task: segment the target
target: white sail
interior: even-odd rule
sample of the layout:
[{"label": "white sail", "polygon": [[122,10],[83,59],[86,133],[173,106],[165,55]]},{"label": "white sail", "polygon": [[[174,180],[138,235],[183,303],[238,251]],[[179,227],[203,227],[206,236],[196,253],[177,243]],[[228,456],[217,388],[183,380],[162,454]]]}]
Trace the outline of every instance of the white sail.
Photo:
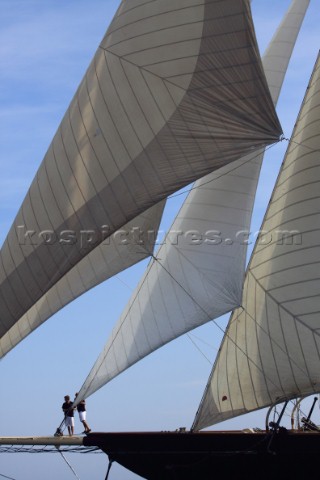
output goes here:
[{"label": "white sail", "polygon": [[[0,340],[0,357],[2,357],[28,335],[55,313],[69,303],[90,289],[114,275],[147,257],[152,253],[152,235],[148,236],[149,231],[156,232],[161,218],[164,204],[160,204],[153,207],[122,228],[117,234],[101,244],[87,255],[39,299],[7,332]],[[264,55],[263,64],[274,103],[278,97],[280,90],[279,86],[282,81],[287,65],[284,65],[284,59],[289,57],[293,44],[289,42],[285,44],[286,49],[283,53],[283,42],[278,43],[279,32],[272,43],[274,51]],[[229,271],[232,281],[232,291],[228,303],[223,309],[230,309],[235,307],[241,293],[241,285],[245,252],[235,244],[232,252],[228,249],[228,265],[225,265],[224,270]],[[292,34],[295,35],[294,22],[299,24],[303,6],[294,3],[291,8],[285,23],[281,26],[282,30],[293,28]],[[253,195],[253,186],[246,185],[241,196],[247,195],[250,205],[242,210],[250,212]],[[134,228],[144,233],[143,245],[135,243],[130,232]],[[251,177],[257,178],[260,160],[257,156],[257,163],[249,165]],[[127,242],[121,242],[121,236],[124,230],[131,239]],[[239,178],[245,178],[245,172],[239,171],[234,180],[239,184]],[[243,229],[248,227],[248,222],[237,219],[238,225]],[[279,54],[281,58],[277,65],[274,60],[274,56],[279,57]],[[204,183],[215,180],[212,174]],[[209,231],[211,224],[208,217],[207,231]],[[217,259],[218,248],[215,248],[215,258]],[[274,74],[276,78],[274,82],[272,78]],[[270,68],[266,69],[271,60]],[[245,158],[245,164],[250,159]],[[280,68],[280,82],[278,78]],[[194,197],[191,202],[196,203]],[[210,198],[211,205],[214,199]],[[204,202],[209,205],[208,199]],[[234,231],[230,235],[234,237]],[[255,159],[258,154],[254,154]],[[249,218],[250,214],[245,216]]]},{"label": "white sail", "polygon": [[[233,309],[241,303],[246,254],[246,233],[249,229],[254,200],[263,154],[255,154],[245,157],[197,181],[183,205],[155,259],[151,263],[112,332],[111,336],[88,377],[79,395],[88,396],[119,373],[164,344],[190,330]],[[274,101],[277,101],[291,54],[309,2],[294,0],[271,43],[262,62],[266,65],[266,75],[272,86]]]},{"label": "white sail", "polygon": [[233,313],[194,425],[197,430],[226,419],[258,409],[288,399],[320,391],[319,363],[320,341],[320,305],[319,301],[320,285],[320,156],[320,60],[319,56],[304,100],[297,123],[268,208],[262,226],[264,234],[256,244],[249,266],[245,281],[242,306]]},{"label": "white sail", "polygon": [[[281,133],[259,57],[248,0],[200,0],[140,1],[124,0],[121,5],[67,111],[41,165],[1,250],[0,275],[0,336],[4,335],[18,320],[83,258],[109,235],[180,187],[236,159],[239,155],[276,141]],[[83,247],[81,243],[82,232],[93,232],[93,239]]]},{"label": "white sail", "polygon": [[0,359],[6,354],[29,334],[41,325],[56,312],[81,295],[102,282],[151,255],[154,248],[154,242],[161,219],[165,202],[163,201],[149,209],[138,217],[127,224],[120,230],[100,244],[86,256],[65,275],[38,300],[0,339]]}]

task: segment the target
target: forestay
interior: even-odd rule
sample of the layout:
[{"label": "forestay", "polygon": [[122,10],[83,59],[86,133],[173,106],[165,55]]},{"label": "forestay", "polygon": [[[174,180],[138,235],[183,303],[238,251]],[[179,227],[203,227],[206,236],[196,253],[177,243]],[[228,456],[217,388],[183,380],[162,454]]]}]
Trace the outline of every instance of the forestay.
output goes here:
[{"label": "forestay", "polygon": [[[108,341],[81,390],[80,395],[88,396],[119,373],[164,344],[190,330],[233,309],[241,303],[242,290],[245,266],[247,233],[249,229],[253,205],[263,154],[256,154],[244,157],[196,182],[193,189],[189,194],[162,245],[147,270],[114,328]],[[272,41],[263,60],[266,70],[266,76],[272,87],[274,101],[277,101],[288,64],[301,24],[309,2],[295,0]]]},{"label": "forestay", "polygon": [[[0,336],[4,335],[28,310],[84,257],[100,243],[132,219],[182,186],[236,159],[242,154],[278,140],[281,129],[274,110],[260,60],[248,0],[156,0],[151,2],[126,0],[121,5],[60,125],[2,248],[0,267]],[[93,238],[83,246],[81,242],[83,232],[93,232]]]},{"label": "forestay", "polygon": [[319,369],[320,333],[320,305],[319,301],[320,281],[320,156],[320,63],[318,59],[302,108],[261,229],[264,234],[256,244],[245,279],[242,307],[233,313],[219,354],[194,424],[194,429],[200,429],[218,422],[288,399],[320,391]]}]

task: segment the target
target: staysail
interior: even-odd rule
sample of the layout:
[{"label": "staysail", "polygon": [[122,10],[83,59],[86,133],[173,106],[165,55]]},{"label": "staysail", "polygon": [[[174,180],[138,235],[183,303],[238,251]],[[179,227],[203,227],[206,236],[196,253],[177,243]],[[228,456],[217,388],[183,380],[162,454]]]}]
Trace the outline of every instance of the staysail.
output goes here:
[{"label": "staysail", "polygon": [[320,283],[320,156],[320,57],[318,57],[314,71],[268,208],[261,229],[264,233],[255,245],[245,280],[242,306],[232,314],[222,345],[194,423],[194,429],[200,429],[224,420],[289,399],[320,391],[319,363],[320,349],[320,305],[319,301]]},{"label": "staysail", "polygon": [[[124,311],[116,324],[106,345],[81,389],[80,395],[88,396],[122,371],[167,342],[196,327],[233,309],[241,303],[246,254],[246,234],[249,229],[253,205],[263,154],[255,154],[245,157],[197,181],[193,189],[189,194],[162,245],[141,280]],[[309,2],[294,0],[271,43],[263,60],[267,78],[271,85],[275,103],[278,97],[292,51]]]},{"label": "staysail", "polygon": [[[0,336],[4,335],[26,312],[90,251],[128,222],[184,185],[236,159],[242,154],[278,140],[281,130],[272,102],[260,60],[248,0],[183,0],[161,1],[127,0],[122,2],[57,131],[1,250],[0,275]],[[85,246],[81,245],[82,232],[92,232],[92,238]]]}]

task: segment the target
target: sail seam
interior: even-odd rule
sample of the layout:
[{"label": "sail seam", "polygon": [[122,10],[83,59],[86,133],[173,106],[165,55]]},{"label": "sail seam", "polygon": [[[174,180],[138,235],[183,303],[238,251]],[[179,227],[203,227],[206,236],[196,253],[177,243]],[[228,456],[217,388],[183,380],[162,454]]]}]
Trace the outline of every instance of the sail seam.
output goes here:
[{"label": "sail seam", "polygon": [[[284,252],[277,255],[273,254],[272,259],[276,259],[290,255],[294,253],[298,250],[301,252],[307,250],[311,250],[315,248],[319,248],[318,244],[314,245],[309,245],[305,247],[301,248],[297,248],[296,250],[288,252]],[[249,266],[251,271],[252,271],[264,264],[265,264],[269,261],[268,260],[264,260],[259,263],[255,262],[254,265]],[[256,254],[260,254],[261,253],[268,248],[272,247],[272,246],[276,245],[276,241],[266,246],[256,250]],[[319,229],[315,229],[303,232],[304,235],[310,233],[314,233],[319,231],[320,229],[318,228]],[[289,234],[288,233],[288,237],[284,237],[284,239],[293,237]],[[319,213],[315,214],[313,214],[309,216],[319,215]],[[289,222],[285,222],[281,225],[284,225]]]},{"label": "sail seam", "polygon": [[[257,322],[254,322],[255,329],[256,339],[255,339],[259,356],[260,363],[265,385],[270,400],[272,403],[272,397],[270,392],[268,383],[266,378],[266,374],[264,364],[262,360],[261,348],[259,343],[258,340],[258,326]],[[258,287],[257,283],[254,283],[254,317],[257,318],[257,287]],[[281,389],[282,387],[282,383],[279,376],[278,379]],[[257,405],[259,405],[258,399],[257,401]],[[247,289],[247,294],[249,291],[249,289]],[[268,322],[268,317],[267,319],[267,324]],[[255,391],[255,387],[253,387],[254,389]]]},{"label": "sail seam", "polygon": [[[141,23],[141,21],[149,20],[156,17],[166,17],[171,14],[178,13],[184,10],[194,10],[203,7],[205,8],[208,4],[208,2],[205,2],[201,4],[195,4],[190,6],[184,7],[180,7],[177,9],[173,9],[145,17],[141,18],[130,23],[124,24],[117,28],[113,30],[109,30],[103,41],[100,45],[100,48],[106,48],[102,46],[102,45],[107,38],[111,35],[126,28],[131,27],[135,24]],[[128,40],[132,40],[139,37],[161,31],[165,31],[172,28],[182,27],[196,24],[209,22],[213,20],[222,21],[220,20],[235,18],[239,17],[239,12],[234,14],[224,15],[220,16],[216,15],[212,17],[209,17],[200,21],[192,22],[179,23],[171,27],[166,27],[141,34],[133,37],[129,37]],[[225,35],[225,33],[220,33],[215,35],[212,34],[207,36],[210,37],[220,37]],[[123,42],[119,42],[111,45],[107,48],[111,48],[115,45],[117,45],[120,43],[126,42],[127,38]],[[238,33],[244,31],[244,29],[238,31],[234,30],[232,31]],[[204,38],[208,38],[204,36],[205,37],[199,37],[199,39]],[[220,50],[223,52],[226,50]]]},{"label": "sail seam", "polygon": [[[194,9],[198,7],[206,6],[208,2],[204,1],[203,3],[197,3],[189,5],[185,7],[180,7],[176,9],[167,10],[162,12],[140,18],[130,23],[126,23],[113,30],[109,30],[106,38],[111,34],[113,34],[118,31],[126,27],[131,26],[142,21],[148,20],[151,18],[162,16],[167,16],[167,14],[176,13],[185,10]],[[126,15],[126,13],[139,8],[143,7],[147,4],[155,3],[158,0],[152,0],[151,2],[147,2],[143,4],[138,5],[130,9],[124,11],[124,12],[117,16],[117,18],[122,18],[120,17]],[[219,18],[224,18],[223,16]]]},{"label": "sail seam", "polygon": [[[264,287],[254,275],[250,270],[251,275],[260,287],[264,293],[265,296],[270,298],[277,306],[289,315],[289,316],[293,318],[291,319],[296,321],[295,323],[295,328],[297,328],[296,323],[300,323],[304,325],[306,328],[306,325],[305,325],[300,321],[299,316],[294,315],[290,310],[283,306],[283,303],[281,303],[271,294]],[[306,363],[305,361],[306,372],[292,359],[291,359],[293,362],[303,374],[307,376],[311,385],[312,385],[311,377],[310,376]],[[277,347],[278,345],[280,349],[281,348],[278,344]],[[281,319],[281,314],[280,317]]]},{"label": "sail seam", "polygon": [[[36,173],[36,179],[38,187],[39,195],[41,199],[41,203],[46,213],[46,216],[49,221],[51,225],[54,231],[54,225],[50,217],[46,204],[44,200],[43,194],[40,183],[40,177],[39,172]],[[46,188],[49,188],[58,211],[59,211],[61,217],[60,222],[63,218],[63,215],[59,205],[54,194],[52,187],[50,183],[46,164],[44,164],[44,171],[45,175],[44,175],[46,182]],[[54,287],[57,293],[57,294],[61,307],[63,304],[60,294],[59,289]],[[45,295],[46,300],[49,310],[52,314],[54,313],[50,305],[46,296]],[[37,314],[41,320],[40,312],[36,306]],[[64,249],[62,250],[67,260],[67,255]],[[30,204],[32,208],[32,199],[30,195]],[[28,317],[28,322],[31,329],[30,321]],[[69,283],[69,289],[71,290],[71,286]],[[39,231],[41,230],[39,226]],[[69,282],[67,279],[67,284]],[[52,255],[51,256],[53,259]]]},{"label": "sail seam", "polygon": [[[117,58],[120,62],[122,66],[124,74],[126,77],[131,89],[132,93],[136,99],[138,106],[139,104],[134,91],[127,77],[126,73],[122,64],[122,62],[126,62],[131,65],[135,67],[139,72],[140,70],[142,75],[144,78],[143,71],[144,70],[149,74],[153,75],[161,80],[166,88],[165,82],[163,78],[149,71],[143,67],[137,65],[127,59],[125,59],[118,55],[111,52],[106,49],[101,49],[106,51],[104,52],[105,58],[107,63],[106,53],[109,53]],[[136,136],[139,142],[141,143],[139,137],[129,116],[126,111],[124,103],[122,101],[120,96],[118,96],[124,110]],[[169,163],[169,159],[158,140],[158,135],[154,132],[154,137],[159,147],[163,152],[163,153]],[[172,133],[170,122],[170,118],[166,119],[163,117],[165,121],[164,126],[168,127],[171,133]],[[184,155],[181,146],[174,136],[172,136],[178,149],[179,149],[181,154]],[[186,160],[191,170],[192,170],[192,166],[189,161],[188,156],[185,156],[185,160]],[[170,166],[174,172],[175,169],[174,166],[171,161]],[[140,105],[140,111],[145,117],[144,112]],[[177,108],[176,111],[172,112],[172,116],[178,113]],[[152,130],[151,126],[145,116],[146,122],[149,124],[149,128]],[[188,126],[182,118],[183,123],[186,125],[190,133],[190,131]],[[152,165],[152,160],[149,156],[150,165]],[[114,87],[117,92],[116,84],[113,82]],[[147,149],[145,147],[144,151],[148,155]],[[158,109],[162,115],[162,113],[158,105]],[[110,76],[112,80],[111,71],[109,72]],[[169,95],[171,96],[170,91],[167,89]],[[186,90],[182,89],[185,93],[186,95]],[[143,147],[142,143],[141,145],[142,149]]]},{"label": "sail seam", "polygon": [[[119,102],[128,121],[141,147],[141,151],[145,151],[145,152],[148,157],[149,162],[153,169],[152,161],[142,143],[138,133],[135,128],[133,124],[132,120],[120,95],[117,86],[117,84],[114,78],[112,70],[108,62],[107,56],[104,53],[105,62],[113,87],[117,95]],[[124,75],[127,79],[128,83],[133,94],[134,94],[131,84],[128,80],[126,73],[121,62],[119,58],[118,58],[122,71]],[[151,194],[145,182],[142,182],[147,193],[150,199],[152,198]],[[137,175],[141,180],[138,169],[134,163],[134,167]],[[143,111],[138,101],[137,104],[139,107],[140,111]],[[130,192],[130,188],[128,184],[128,188]]]},{"label": "sail seam", "polygon": [[[272,340],[271,331],[270,320],[268,304],[268,297],[266,297],[266,301],[264,306],[266,318],[266,322],[267,326],[266,335],[267,335],[274,364],[277,373],[278,381],[280,386],[280,390],[282,390],[282,393],[285,397],[285,391],[283,387],[283,386],[279,369],[278,363],[276,360],[275,346],[276,346]],[[281,324],[281,328],[282,336],[283,338],[283,329]],[[292,371],[291,363],[290,361],[290,367]],[[269,395],[269,399],[271,397],[270,393]]]},{"label": "sail seam", "polygon": [[[252,363],[255,367],[261,371],[261,370],[257,364],[250,358],[248,356],[245,350],[244,350],[238,345],[236,341],[231,338],[228,334],[226,330],[225,330],[219,325],[215,319],[211,320],[218,328],[235,346],[240,352],[244,354],[248,361]],[[173,276],[166,268],[157,258],[153,256],[154,260],[158,262],[162,268],[164,268],[170,276],[185,292],[194,302],[209,318],[209,314],[206,311],[179,282]],[[272,382],[273,384],[272,380],[268,380]],[[277,386],[276,383],[275,386]]]},{"label": "sail seam", "polygon": [[316,262],[312,262],[294,265],[294,266],[287,267],[280,270],[274,270],[270,273],[267,274],[259,277],[259,279],[260,281],[273,275],[276,275],[280,273],[280,274],[287,271],[302,267],[307,266],[315,265],[320,264],[320,261]]},{"label": "sail seam", "polygon": [[[306,198],[305,199],[290,203],[287,202],[285,206],[266,218],[266,223],[270,222],[270,220],[278,216],[287,210],[298,205],[302,205],[305,203],[312,202],[320,199],[320,195]],[[289,223],[308,218],[319,215],[319,212],[315,212],[308,214],[304,215],[300,215],[297,217],[293,217],[272,227],[272,231],[273,231],[281,226],[285,225]],[[310,186],[314,184],[319,184],[319,180],[314,182],[309,182],[296,187],[290,190],[289,194],[294,191]],[[283,196],[276,198],[273,203],[274,204],[280,200],[287,195],[283,195]],[[306,231],[302,233],[310,233]]]},{"label": "sail seam", "polygon": [[[168,196],[168,199],[170,199],[183,195],[199,188],[202,188],[203,185],[206,185],[211,183],[229,174],[229,171],[234,171],[240,168],[244,165],[249,163],[253,160],[250,157],[249,159],[238,165],[237,165],[232,169],[226,172],[224,172],[220,175],[214,178],[204,182],[198,185],[196,184],[191,188],[187,190],[184,190],[175,194]],[[277,145],[278,142],[272,144],[265,148],[265,152],[269,150],[276,145]],[[254,158],[257,158],[260,154],[261,156],[261,151],[258,150],[258,151]],[[221,170],[225,168],[223,167],[222,166]],[[234,163],[238,161],[236,160]],[[219,168],[218,171],[220,170]]]}]

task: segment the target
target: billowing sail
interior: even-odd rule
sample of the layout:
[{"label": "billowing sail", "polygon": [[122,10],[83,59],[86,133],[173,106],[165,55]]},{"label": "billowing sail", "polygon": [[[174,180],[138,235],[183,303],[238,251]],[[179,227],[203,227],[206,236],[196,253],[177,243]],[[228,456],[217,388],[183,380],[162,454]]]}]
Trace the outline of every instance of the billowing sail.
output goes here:
[{"label": "billowing sail", "polygon": [[[122,371],[159,347],[182,334],[233,309],[241,303],[246,254],[246,237],[250,224],[253,205],[263,154],[255,154],[245,157],[197,181],[183,205],[166,238],[132,296],[127,306],[114,328],[110,338],[87,379],[79,395],[88,396]],[[266,75],[271,84],[275,103],[278,97],[295,41],[309,2],[295,0],[266,52]]]},{"label": "billowing sail", "polygon": [[[236,159],[240,155],[277,141],[281,132],[264,75],[256,42],[248,0],[178,0],[164,1],[124,0],[121,5],[67,111],[49,148],[1,250],[0,275],[0,336],[4,335],[31,307],[94,248],[128,222],[184,185]],[[82,245],[80,240],[89,232],[91,240]]]},{"label": "billowing sail", "polygon": [[233,311],[224,340],[194,424],[197,430],[226,419],[252,411],[288,399],[320,391],[319,361],[320,343],[320,304],[319,300],[320,286],[320,155],[320,60],[319,56],[304,100],[294,132],[262,225],[262,236],[256,243],[245,280],[242,307]]},{"label": "billowing sail", "polygon": [[[90,289],[134,264],[151,255],[154,248],[154,239],[158,230],[162,215],[165,202],[163,201],[148,210],[116,232],[113,236],[109,237],[88,254],[52,287],[6,332],[0,340],[0,357],[2,357],[28,335],[55,313],[69,303]],[[83,238],[87,241],[88,237]]]}]

